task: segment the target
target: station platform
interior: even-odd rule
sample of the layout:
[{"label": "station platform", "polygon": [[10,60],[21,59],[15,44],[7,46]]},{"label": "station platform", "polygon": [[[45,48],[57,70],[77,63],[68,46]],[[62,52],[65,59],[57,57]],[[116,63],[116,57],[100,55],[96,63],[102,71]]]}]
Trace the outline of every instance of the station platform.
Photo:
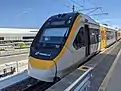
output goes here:
[{"label": "station platform", "polygon": [[[46,91],[120,91],[121,75],[120,71],[121,65],[121,40],[115,43],[108,48],[107,48],[103,51],[91,58],[84,64],[80,66],[80,67],[76,69],[72,72],[67,75],[58,82],[53,85],[49,88],[48,87]],[[15,89],[22,89],[31,85],[36,82],[38,82],[34,79],[31,79],[27,74],[26,72],[22,73],[17,75],[18,76],[14,76],[11,78],[5,79],[1,81],[0,82],[0,91],[16,91]],[[22,90],[18,90],[20,91]],[[25,79],[27,80],[24,80]],[[21,81],[22,80],[24,81]]]},{"label": "station platform", "polygon": [[[106,76],[113,64],[115,60],[116,59],[119,52],[121,48],[121,41],[118,42],[112,46],[107,49],[103,52],[98,55],[90,60],[87,64],[84,65],[91,67],[92,67],[94,68],[92,72],[92,76],[90,88],[90,91],[99,91],[100,87],[104,80]],[[100,91],[102,91],[101,89]],[[116,91],[115,89],[114,91]]]},{"label": "station platform", "polygon": [[115,60],[114,61],[114,62],[106,76],[101,85],[99,89],[99,91],[121,91],[121,48]]},{"label": "station platform", "polygon": [[[104,51],[98,54],[94,57],[91,58],[88,62],[81,66],[77,69],[65,77],[60,81],[58,82],[54,85],[45,91],[104,91],[106,90],[102,90],[102,88],[104,84],[103,84],[105,79],[107,75],[107,74],[114,64],[116,59],[117,59],[118,56],[120,52],[119,52],[121,48],[121,41],[119,41],[117,42],[108,48]],[[86,74],[86,69],[85,71],[84,69],[83,71],[83,67],[86,67],[90,69],[91,67],[91,70],[89,71],[87,70],[89,73],[90,74]],[[115,89],[111,90],[108,88],[107,87],[107,91],[119,91],[121,90],[117,90]],[[114,87],[110,85],[112,84],[108,84],[108,87]],[[119,67],[120,66],[119,70],[120,70],[121,66],[120,67],[121,63],[120,61],[120,65],[119,64],[118,62]],[[86,83],[87,87],[87,88],[84,87]],[[119,60],[121,58],[120,56]],[[121,75],[118,76],[121,77]],[[82,75],[84,75],[85,73],[85,76]],[[115,74],[115,76],[114,79],[116,76]],[[118,77],[117,80],[119,79]],[[113,80],[112,81],[113,83]],[[83,87],[85,88],[82,88]]]}]

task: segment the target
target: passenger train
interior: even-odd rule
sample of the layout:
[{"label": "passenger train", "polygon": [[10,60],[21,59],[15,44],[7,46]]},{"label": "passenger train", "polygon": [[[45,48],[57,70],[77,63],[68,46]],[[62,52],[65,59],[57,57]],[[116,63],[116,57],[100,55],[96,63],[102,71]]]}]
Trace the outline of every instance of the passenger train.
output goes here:
[{"label": "passenger train", "polygon": [[88,16],[78,12],[76,13],[68,13],[58,14],[50,17],[43,25],[40,29],[33,41],[30,48],[30,53],[28,65],[28,74],[32,77],[41,80],[41,81],[52,82],[62,78],[66,74],[75,67],[79,66],[79,64],[83,63],[85,60],[86,59],[104,49],[114,43],[121,38],[121,32],[117,30],[119,29],[114,29],[110,27],[102,25],[101,25],[94,20]]}]

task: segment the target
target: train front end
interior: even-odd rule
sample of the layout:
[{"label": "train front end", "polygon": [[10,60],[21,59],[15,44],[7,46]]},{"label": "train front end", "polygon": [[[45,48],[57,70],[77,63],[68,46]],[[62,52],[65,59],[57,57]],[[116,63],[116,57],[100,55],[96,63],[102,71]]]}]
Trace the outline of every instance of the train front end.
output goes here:
[{"label": "train front end", "polygon": [[67,42],[68,38],[69,35],[74,22],[76,17],[78,16],[78,13],[64,13],[66,14],[61,14],[55,15],[49,18],[43,25],[40,29],[32,43],[30,49],[30,54],[28,66],[28,73],[31,77],[44,81],[49,82],[53,82],[55,77],[58,77],[58,72],[59,68],[57,66],[58,62],[63,56],[64,52],[61,52],[67,47],[64,47]]}]

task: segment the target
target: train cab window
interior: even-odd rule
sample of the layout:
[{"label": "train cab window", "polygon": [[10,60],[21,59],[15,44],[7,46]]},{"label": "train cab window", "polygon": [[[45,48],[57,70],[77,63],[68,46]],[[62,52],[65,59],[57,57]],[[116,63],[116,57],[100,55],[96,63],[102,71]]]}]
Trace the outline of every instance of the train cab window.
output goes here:
[{"label": "train cab window", "polygon": [[45,32],[44,32],[42,37],[39,42],[46,42],[46,43],[48,42],[51,43],[49,42],[54,43],[61,42],[62,38],[67,37],[68,32],[68,28],[48,28],[50,29],[46,29]]},{"label": "train cab window", "polygon": [[73,43],[74,48],[77,50],[83,46],[84,46],[84,37],[83,28],[80,28],[79,32],[78,32],[76,37]]}]

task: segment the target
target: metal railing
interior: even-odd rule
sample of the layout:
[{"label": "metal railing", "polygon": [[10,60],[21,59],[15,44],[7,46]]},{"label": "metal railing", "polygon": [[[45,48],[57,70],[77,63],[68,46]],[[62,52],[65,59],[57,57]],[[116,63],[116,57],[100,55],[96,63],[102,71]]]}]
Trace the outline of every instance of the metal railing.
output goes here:
[{"label": "metal railing", "polygon": [[67,88],[63,91],[90,91],[91,80],[92,74],[91,75],[92,69],[93,68],[89,68],[86,72],[85,70],[85,73],[82,75],[74,82]]},{"label": "metal railing", "polygon": [[1,65],[0,66],[0,78],[1,78],[11,75],[15,73],[18,73],[27,69],[27,64],[29,63],[25,60],[21,61],[19,61],[8,63]]},{"label": "metal railing", "polygon": [[12,55],[24,53],[29,53],[29,48],[25,48],[27,49],[17,49],[5,51],[0,51],[0,57],[10,55]]}]

